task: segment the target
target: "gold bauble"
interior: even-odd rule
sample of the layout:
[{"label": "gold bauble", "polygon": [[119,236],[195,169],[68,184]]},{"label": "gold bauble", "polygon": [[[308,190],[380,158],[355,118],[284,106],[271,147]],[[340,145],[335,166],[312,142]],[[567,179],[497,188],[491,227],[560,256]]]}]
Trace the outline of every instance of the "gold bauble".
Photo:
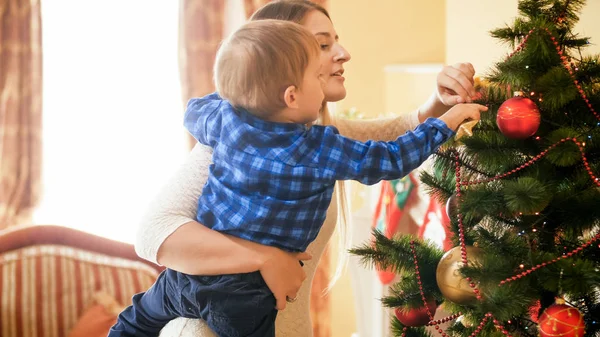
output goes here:
[{"label": "gold bauble", "polygon": [[[468,305],[472,304],[477,300],[476,295],[466,279],[462,275],[459,270],[463,266],[460,246],[453,248],[444,254],[437,266],[436,273],[436,280],[439,288],[444,297],[450,301],[462,305]],[[470,246],[466,246],[468,265],[476,264],[482,253],[482,249]]]}]

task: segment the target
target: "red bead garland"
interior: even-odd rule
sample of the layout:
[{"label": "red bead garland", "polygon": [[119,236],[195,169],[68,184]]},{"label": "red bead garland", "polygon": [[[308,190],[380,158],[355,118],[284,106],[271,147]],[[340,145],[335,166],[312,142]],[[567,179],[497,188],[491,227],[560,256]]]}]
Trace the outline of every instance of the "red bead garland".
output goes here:
[{"label": "red bead garland", "polygon": [[460,311],[459,313],[448,316],[437,320],[433,320],[427,323],[426,326],[433,326],[445,323],[455,319],[461,316],[462,314]]},{"label": "red bead garland", "polygon": [[429,309],[428,302],[425,295],[423,288],[421,279],[420,274],[415,246],[415,242],[413,239],[410,244],[412,253],[413,253],[413,260],[415,268],[415,273],[417,278],[417,282],[419,287],[420,294],[425,308],[427,308],[427,314],[429,318],[429,321],[433,321],[433,315]]},{"label": "red bead garland", "polygon": [[485,316],[474,331],[470,336],[470,337],[474,337],[478,335],[481,331],[489,319],[491,317],[492,317],[491,313],[487,313]]},{"label": "red bead garland", "polygon": [[[557,146],[568,141],[572,141],[577,145],[582,157],[582,160],[591,179],[594,184],[600,187],[600,180],[592,171],[586,158],[582,143],[575,138],[564,138],[552,145],[529,161],[516,168],[506,173],[494,176],[495,177],[467,182],[462,182],[460,178],[460,167],[459,156],[457,152],[455,154],[456,184],[456,194],[460,197],[460,186],[470,186],[499,180],[509,176],[527,167],[536,162],[546,155],[551,150]],[[501,281],[498,286],[514,281],[530,274],[536,270],[546,266],[557,262],[562,259],[570,257],[578,253],[600,239],[600,233],[583,245],[564,255],[543,263],[537,265],[525,271]],[[458,211],[457,216],[459,224],[459,238],[461,246],[461,252],[463,261],[466,265],[466,250],[464,242],[464,229],[462,221],[462,214]],[[480,299],[479,291],[474,288],[475,284],[471,282],[472,287]]]},{"label": "red bead garland", "polygon": [[[589,100],[578,81],[575,79],[574,73],[569,64],[566,56],[564,56],[558,42],[552,34],[548,28],[541,28],[549,35],[561,60],[564,67],[568,72],[573,82],[577,88],[580,95],[585,102],[588,108],[596,118],[596,119],[600,120],[600,115],[594,108],[591,104]],[[512,53],[509,54],[507,58],[508,59],[512,57],[518,52],[522,50],[527,42],[531,34],[536,30],[532,29],[528,33],[523,40]]]},{"label": "red bead garland", "polygon": [[523,272],[506,279],[500,282],[499,286],[503,285],[510,282],[514,281],[530,274],[536,270],[570,257],[580,252],[592,244],[596,241],[600,240],[600,233],[593,238],[588,241],[580,247],[575,249],[570,252],[549,261],[541,263]]},{"label": "red bead garland", "polygon": [[[596,186],[600,187],[600,180],[592,171],[586,158],[582,143],[575,138],[565,138],[552,145],[530,160],[518,167],[508,172],[490,178],[472,181],[461,181],[459,154],[455,151],[456,196],[460,201],[461,193],[461,187],[474,185],[491,182],[505,178],[533,164],[538,161],[550,151],[559,145],[568,141],[573,141],[578,147],[581,154],[583,163],[592,181]],[[541,28],[549,35],[555,46],[557,53],[560,57],[563,65],[568,72],[580,95],[585,102],[588,108],[597,119],[600,120],[600,116],[591,104],[581,86],[574,76],[574,72],[569,64],[566,56],[564,56],[559,44],[548,28]],[[516,275],[501,281],[500,285],[516,280],[528,275],[537,270],[550,264],[555,263],[562,259],[570,257],[580,252],[600,239],[600,233],[583,245],[560,257],[554,259],[550,261],[544,262]],[[492,313],[487,313],[470,337],[476,337],[482,330],[482,329],[491,318],[497,330],[502,332],[506,337],[511,337],[510,333],[498,320],[493,317]],[[467,265],[467,254],[465,240],[465,234],[462,214],[458,210],[457,215],[459,231],[459,239],[461,250],[461,258],[463,263]],[[430,319],[428,326],[433,326],[444,337],[448,336],[438,325],[455,319],[462,315],[461,313],[456,314],[437,320],[433,320],[433,316],[428,308],[427,313]],[[425,307],[427,307],[427,301],[424,293],[420,275],[415,247],[415,242],[411,240],[411,249],[413,253],[415,267],[417,279],[421,296]],[[523,49],[534,30],[532,29],[528,33],[523,40],[517,47],[507,58],[510,58]],[[477,295],[478,300],[482,300],[482,296],[471,278],[467,278],[470,286]],[[406,336],[407,327],[403,327],[402,337]]]},{"label": "red bead garland", "polygon": [[[575,138],[568,138],[570,137],[562,139],[558,142],[550,146],[539,154],[530,160],[518,167],[508,172],[494,176],[495,177],[484,179],[465,182],[459,183],[463,186],[469,186],[481,184],[490,182],[502,179],[522,170],[527,167],[538,161],[543,157],[551,150],[559,145],[568,141],[573,141],[578,147],[581,154],[584,165],[588,174],[591,178],[593,183],[599,187],[600,187],[600,180],[593,172],[590,167],[581,142],[580,142]],[[458,161],[456,165],[460,165]],[[457,176],[457,180],[460,178]]]},{"label": "red bead garland", "polygon": [[[459,241],[460,245],[461,255],[462,262],[464,266],[468,265],[466,244],[465,243],[465,238],[463,220],[462,214],[458,208],[457,217],[459,226]],[[456,192],[457,200],[460,200],[461,195],[461,187],[462,185],[460,175],[460,166],[459,155],[457,151],[455,151],[455,164],[456,186]],[[469,276],[466,280],[471,283],[468,284],[473,290],[478,300],[482,300],[482,297],[480,293],[479,289],[477,289],[475,284]]]}]

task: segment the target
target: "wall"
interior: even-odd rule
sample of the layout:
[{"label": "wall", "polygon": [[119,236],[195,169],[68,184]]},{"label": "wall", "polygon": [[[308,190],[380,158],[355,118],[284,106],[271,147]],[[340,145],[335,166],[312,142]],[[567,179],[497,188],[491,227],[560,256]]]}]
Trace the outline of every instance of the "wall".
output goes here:
[{"label": "wall", "polygon": [[346,85],[349,93],[346,99],[338,103],[338,109],[344,110],[355,107],[369,116],[375,116],[386,112],[384,102],[384,67],[389,64],[406,63],[442,63],[445,56],[445,0],[376,0],[372,1],[360,0],[330,0],[329,8],[341,42],[351,52],[352,60],[346,64]]},{"label": "wall", "polygon": [[[489,31],[511,23],[518,13],[517,6],[518,0],[447,0],[446,13],[447,26],[446,33],[446,57],[448,63],[467,61],[472,62],[479,74],[484,74],[493,63],[511,51],[509,47],[490,37]],[[590,0],[583,10],[576,31],[583,36],[597,37],[590,40],[596,44],[587,49],[586,53],[600,53],[600,24],[597,19],[597,15],[600,11],[600,0]]]},{"label": "wall", "polygon": [[[372,1],[358,0],[329,0],[329,10],[342,44],[352,54],[352,60],[345,65],[348,97],[336,104],[336,111],[343,111],[353,107],[358,108],[366,117],[374,117],[386,112],[386,92],[394,93],[385,87],[386,77],[384,69],[388,64],[407,63],[442,63],[445,56],[445,0],[376,0]],[[348,271],[332,290],[332,337],[350,337],[357,329],[354,296]],[[359,194],[366,195],[359,185],[352,184],[354,209],[359,209],[358,204],[362,202]],[[370,217],[367,222],[359,217],[356,225],[371,226]],[[408,111],[394,111],[399,114]],[[336,257],[332,254],[334,265]],[[363,337],[381,337],[379,336],[359,336]],[[431,91],[435,83],[431,82]]]}]

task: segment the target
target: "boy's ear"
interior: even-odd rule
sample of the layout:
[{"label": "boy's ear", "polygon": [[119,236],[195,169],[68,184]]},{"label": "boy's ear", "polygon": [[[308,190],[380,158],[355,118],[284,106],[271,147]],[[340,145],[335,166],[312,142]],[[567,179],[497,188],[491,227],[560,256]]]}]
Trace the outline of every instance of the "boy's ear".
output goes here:
[{"label": "boy's ear", "polygon": [[288,86],[284,92],[284,97],[283,95],[284,101],[285,103],[288,108],[298,108],[297,93],[297,89],[296,87],[292,85],[293,86]]}]

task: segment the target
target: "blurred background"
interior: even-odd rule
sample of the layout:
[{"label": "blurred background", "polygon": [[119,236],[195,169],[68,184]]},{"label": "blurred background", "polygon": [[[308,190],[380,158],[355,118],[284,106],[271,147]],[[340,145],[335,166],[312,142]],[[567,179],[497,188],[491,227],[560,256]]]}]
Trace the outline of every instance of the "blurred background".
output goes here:
[{"label": "blurred background", "polygon": [[[202,65],[203,44],[217,45],[219,30],[223,37],[244,22],[249,12],[268,1],[237,0],[207,1],[108,0],[104,1],[78,0],[35,1],[7,1],[0,9],[0,230],[23,226],[50,224],[72,228],[120,242],[132,244],[139,219],[157,192],[182,163],[191,146],[182,124],[184,103],[191,92],[205,87],[209,73],[196,77],[189,75]],[[510,22],[517,14],[517,0],[320,0],[329,11],[343,46],[352,54],[352,60],[345,65],[347,98],[330,106],[334,113],[352,118],[371,118],[408,113],[424,102],[434,89],[436,75],[444,65],[471,61],[480,77],[495,62],[513,49],[492,39],[487,32]],[[350,267],[313,316],[318,325],[314,336],[357,337],[386,336],[388,311],[382,309],[378,300],[386,290],[373,270],[362,268],[353,257]],[[368,240],[376,207],[381,204],[381,185],[366,187],[350,183],[351,208],[355,245]],[[422,234],[430,204],[427,196],[421,192],[403,212],[407,215],[397,230]],[[600,39],[600,24],[596,19],[600,2],[592,0],[584,7],[577,30],[582,35]],[[186,3],[200,21],[192,35],[182,23],[181,9]],[[324,271],[326,276],[335,264],[337,247],[330,247]],[[600,52],[598,44],[592,44],[585,54]],[[433,231],[432,238],[443,234]]]}]

